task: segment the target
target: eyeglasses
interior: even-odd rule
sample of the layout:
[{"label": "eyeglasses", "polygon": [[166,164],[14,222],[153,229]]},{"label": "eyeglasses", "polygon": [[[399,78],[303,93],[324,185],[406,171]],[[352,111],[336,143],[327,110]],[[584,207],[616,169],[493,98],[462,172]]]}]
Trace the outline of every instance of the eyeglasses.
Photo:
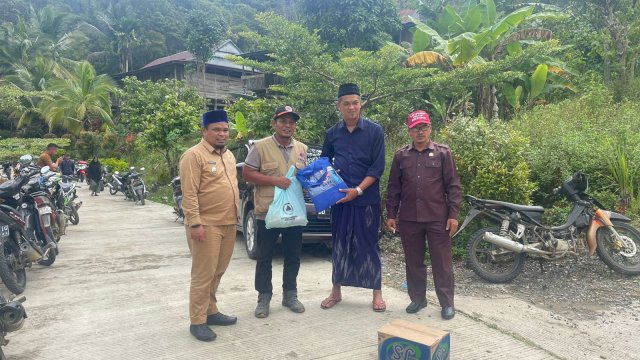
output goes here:
[{"label": "eyeglasses", "polygon": [[279,118],[275,120],[277,121],[276,122],[283,125],[297,125],[297,123],[295,120],[287,119],[283,119]]},{"label": "eyeglasses", "polygon": [[411,132],[426,132],[430,130],[431,129],[431,125],[426,125],[428,126],[424,126],[413,128],[410,129]]}]

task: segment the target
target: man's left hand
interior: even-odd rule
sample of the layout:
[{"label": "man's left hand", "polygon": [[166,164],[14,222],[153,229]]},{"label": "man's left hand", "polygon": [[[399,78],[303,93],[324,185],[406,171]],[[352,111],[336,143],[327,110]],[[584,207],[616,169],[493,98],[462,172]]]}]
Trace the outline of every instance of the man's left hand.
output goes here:
[{"label": "man's left hand", "polygon": [[458,220],[456,219],[448,219],[447,222],[446,230],[450,231],[449,232],[450,237],[452,237],[458,229]]},{"label": "man's left hand", "polygon": [[358,191],[354,188],[349,188],[345,189],[339,189],[340,192],[346,193],[346,196],[335,203],[339,204],[344,203],[354,200],[358,195]]}]

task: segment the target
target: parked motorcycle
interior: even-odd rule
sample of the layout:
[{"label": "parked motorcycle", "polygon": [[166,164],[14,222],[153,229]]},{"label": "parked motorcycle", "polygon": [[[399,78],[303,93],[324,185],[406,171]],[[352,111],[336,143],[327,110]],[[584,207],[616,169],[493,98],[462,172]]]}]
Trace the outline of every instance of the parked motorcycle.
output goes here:
[{"label": "parked motorcycle", "polygon": [[85,182],[86,179],[87,181],[88,166],[87,162],[83,160],[79,160],[77,164],[76,169],[76,176],[79,182]]},{"label": "parked motorcycle", "polygon": [[10,341],[4,337],[10,332],[17,331],[23,326],[24,320],[27,316],[26,312],[22,304],[26,299],[24,296],[17,297],[10,301],[7,301],[5,297],[0,295],[0,360],[7,360],[2,349],[2,346],[6,346]]},{"label": "parked motorcycle", "polygon": [[181,219],[184,219],[184,215],[182,207],[182,196],[180,176],[177,176],[172,180],[170,185],[173,191],[173,196],[174,202],[173,211],[176,216],[175,222]]},{"label": "parked motorcycle", "polygon": [[115,195],[118,191],[123,191],[124,187],[122,178],[123,176],[117,171],[113,173],[107,173],[105,176],[105,183],[108,188],[111,195]]},{"label": "parked motorcycle", "polygon": [[640,243],[640,232],[630,224],[630,219],[620,214],[606,210],[602,204],[587,194],[588,184],[587,175],[577,172],[553,192],[562,195],[573,203],[567,222],[559,226],[546,226],[541,224],[541,218],[545,208],[538,206],[528,206],[465,196],[471,208],[457,234],[466,228],[469,223],[477,217],[482,216],[495,223],[495,226],[484,228],[474,233],[467,242],[467,250],[471,267],[478,276],[490,282],[503,283],[513,280],[522,270],[527,256],[543,260],[556,260],[570,256],[591,256],[596,252],[602,261],[613,270],[624,275],[640,275],[640,254],[638,250]]},{"label": "parked motorcycle", "polygon": [[32,176],[38,174],[38,170],[32,168],[28,171],[23,168],[23,173],[11,180],[0,185],[0,245],[4,251],[0,251],[0,278],[8,289],[16,294],[22,293],[26,285],[26,268],[31,266],[33,262],[42,261],[44,265],[50,265],[55,259],[56,244],[52,241],[46,241],[43,235],[46,231],[38,213],[34,211],[33,198],[21,194],[22,188],[26,186]]},{"label": "parked motorcycle", "polygon": [[[141,177],[144,174],[135,172],[135,167],[130,167],[130,172],[126,173],[123,177],[124,192],[127,199],[137,202],[140,202],[141,205],[145,205],[146,192],[146,188],[144,182]],[[144,171],[144,167],[139,170]]]},{"label": "parked motorcycle", "polygon": [[38,182],[40,186],[29,189],[36,192],[38,198],[42,198],[42,203],[51,208],[51,214],[49,215],[51,219],[51,232],[56,243],[60,241],[61,235],[65,234],[66,221],[64,213],[64,207],[58,205],[54,194],[57,183],[61,180],[61,176],[59,173],[51,171],[48,166],[41,168],[41,174]]},{"label": "parked motorcycle", "polygon": [[12,163],[8,161],[6,161],[2,163],[2,171],[5,177],[9,180],[11,179],[12,175]]},{"label": "parked motorcycle", "polygon": [[76,203],[75,200],[77,197],[77,188],[76,184],[72,182],[72,178],[69,176],[63,176],[59,179],[56,179],[53,190],[52,195],[55,204],[58,209],[63,209],[64,218],[76,226],[79,222],[79,218],[78,209],[82,206],[82,201]]}]

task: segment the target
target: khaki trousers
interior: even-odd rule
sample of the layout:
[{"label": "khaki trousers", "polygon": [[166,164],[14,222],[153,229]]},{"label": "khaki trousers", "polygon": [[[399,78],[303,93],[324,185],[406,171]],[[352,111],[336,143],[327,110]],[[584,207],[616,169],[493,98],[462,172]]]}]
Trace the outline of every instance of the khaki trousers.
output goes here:
[{"label": "khaki trousers", "polygon": [[191,324],[205,324],[207,315],[218,314],[216,293],[221,278],[228,266],[232,255],[236,237],[236,225],[223,225],[221,226],[204,226],[205,232],[205,240],[201,242],[192,240],[190,236],[190,228],[186,226],[187,239],[192,259],[189,312]]}]

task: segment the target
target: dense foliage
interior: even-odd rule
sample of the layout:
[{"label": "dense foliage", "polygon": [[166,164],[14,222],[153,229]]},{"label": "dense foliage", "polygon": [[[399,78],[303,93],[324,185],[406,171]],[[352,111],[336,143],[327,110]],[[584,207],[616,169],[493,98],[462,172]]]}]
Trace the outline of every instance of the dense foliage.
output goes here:
[{"label": "dense foliage", "polygon": [[0,139],[0,159],[4,160],[15,161],[21,156],[26,154],[34,156],[34,158],[40,155],[46,148],[49,143],[55,143],[60,147],[58,155],[65,153],[66,149],[70,144],[70,139],[44,139],[22,138],[11,138],[9,139]]},{"label": "dense foliage", "polygon": [[[255,98],[250,94],[229,106],[233,140],[263,137],[271,132],[270,121],[274,108],[286,103],[294,106],[302,113],[296,136],[309,144],[321,144],[326,129],[340,119],[335,106],[337,86],[344,82],[357,82],[365,96],[363,114],[384,126],[389,161],[394,150],[408,142],[405,124],[407,113],[418,108],[428,110],[434,123],[434,139],[452,145],[467,194],[521,202],[552,203],[551,189],[572,172],[581,169],[590,175],[593,192],[608,205],[630,213],[640,213],[638,123],[634,118],[639,109],[640,81],[634,76],[640,50],[640,2],[633,0],[546,0],[527,2],[509,0],[395,1],[220,0],[54,0],[0,0],[3,9],[11,9],[0,14],[0,137],[64,137],[73,156],[84,158],[100,155],[150,169],[146,174],[152,188],[171,179],[181,152],[198,139],[198,119],[205,101],[193,90],[178,82],[144,82],[125,78],[119,91],[107,75],[135,70],[157,58],[190,49],[202,64],[210,55],[211,46],[229,37],[245,51],[262,50],[268,54],[262,62],[235,57],[234,61],[278,76],[278,83],[268,90],[272,97]],[[401,38],[406,42],[395,44],[389,40]]]}]

